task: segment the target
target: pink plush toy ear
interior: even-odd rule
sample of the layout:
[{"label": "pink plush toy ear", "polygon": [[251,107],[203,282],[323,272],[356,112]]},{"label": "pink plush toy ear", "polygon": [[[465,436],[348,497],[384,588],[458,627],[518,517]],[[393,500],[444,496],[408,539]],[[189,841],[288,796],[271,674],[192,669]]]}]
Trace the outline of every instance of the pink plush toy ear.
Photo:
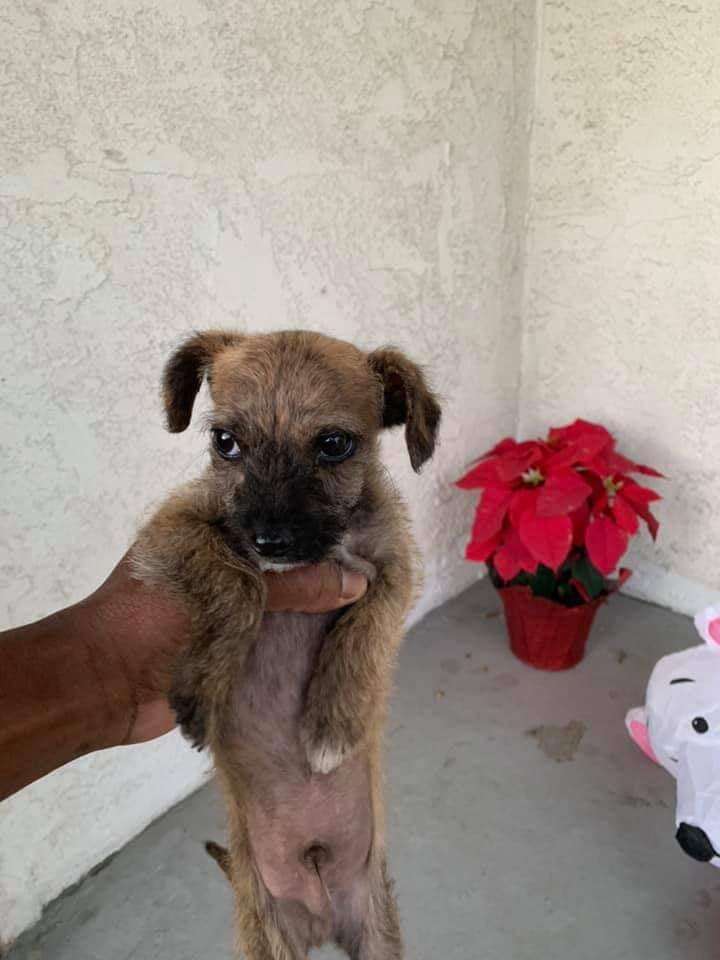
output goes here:
[{"label": "pink plush toy ear", "polygon": [[632,739],[649,758],[655,763],[659,762],[651,745],[646,720],[646,713],[644,708],[635,708],[630,710],[626,718],[626,727]]},{"label": "pink plush toy ear", "polygon": [[720,607],[712,606],[697,614],[694,621],[699,634],[708,645],[720,651]]}]

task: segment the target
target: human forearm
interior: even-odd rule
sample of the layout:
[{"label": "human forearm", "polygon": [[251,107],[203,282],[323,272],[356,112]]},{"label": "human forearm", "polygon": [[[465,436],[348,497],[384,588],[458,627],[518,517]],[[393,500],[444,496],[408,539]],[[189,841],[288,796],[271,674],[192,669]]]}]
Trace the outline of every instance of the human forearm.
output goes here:
[{"label": "human forearm", "polygon": [[122,671],[107,669],[112,658],[99,659],[91,631],[92,614],[85,608],[71,607],[32,624],[0,633],[0,700],[2,715],[0,726],[0,800],[77,757],[120,741],[127,730],[129,688]]}]

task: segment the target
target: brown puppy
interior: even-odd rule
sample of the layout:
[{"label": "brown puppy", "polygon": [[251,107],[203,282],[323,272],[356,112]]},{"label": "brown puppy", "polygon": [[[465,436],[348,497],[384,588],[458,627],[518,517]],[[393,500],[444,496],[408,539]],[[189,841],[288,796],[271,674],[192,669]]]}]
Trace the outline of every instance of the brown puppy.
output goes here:
[{"label": "brown puppy", "polygon": [[[197,747],[210,746],[230,814],[230,850],[208,846],[230,879],[236,894],[240,941],[248,960],[303,960],[309,948],[332,939],[357,960],[394,960],[403,954],[396,907],[385,865],[380,765],[381,731],[394,658],[417,581],[415,553],[404,507],[386,477],[377,455],[380,428],[403,424],[412,465],[417,471],[433,452],[441,412],[418,367],[393,349],[364,354],[352,345],[314,333],[292,332],[253,336],[211,330],[192,337],[169,360],[162,383],[170,431],[186,429],[203,376],[208,379],[212,400],[212,463],[204,476],[172,496],[143,530],[133,555],[137,576],[175,591],[190,603],[193,619],[192,647],[178,666],[171,699],[183,731]],[[372,577],[366,596],[340,614],[265,614],[262,571],[333,558]]]}]

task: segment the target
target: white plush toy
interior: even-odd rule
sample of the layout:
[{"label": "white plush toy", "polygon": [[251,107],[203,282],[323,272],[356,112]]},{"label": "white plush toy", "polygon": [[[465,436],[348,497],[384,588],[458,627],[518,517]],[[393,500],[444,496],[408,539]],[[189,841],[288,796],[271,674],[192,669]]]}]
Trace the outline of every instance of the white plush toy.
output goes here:
[{"label": "white plush toy", "polygon": [[683,850],[693,858],[720,867],[720,606],[708,608],[696,616],[695,624],[705,643],[664,657],[656,664],[648,683],[645,706],[630,710],[626,718],[626,725],[631,737],[650,758],[664,767],[677,780],[676,837]]}]

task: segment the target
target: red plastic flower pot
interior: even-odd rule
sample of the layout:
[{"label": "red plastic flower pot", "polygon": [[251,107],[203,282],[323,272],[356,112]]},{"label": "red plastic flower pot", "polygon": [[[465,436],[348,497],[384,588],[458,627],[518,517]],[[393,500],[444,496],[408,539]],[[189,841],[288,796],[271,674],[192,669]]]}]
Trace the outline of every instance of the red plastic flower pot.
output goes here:
[{"label": "red plastic flower pot", "polygon": [[554,671],[570,669],[583,659],[587,640],[598,609],[607,598],[603,596],[577,607],[566,607],[541,597],[534,596],[528,586],[514,586],[500,589],[499,593],[503,603],[511,649],[520,660],[536,668]]}]

